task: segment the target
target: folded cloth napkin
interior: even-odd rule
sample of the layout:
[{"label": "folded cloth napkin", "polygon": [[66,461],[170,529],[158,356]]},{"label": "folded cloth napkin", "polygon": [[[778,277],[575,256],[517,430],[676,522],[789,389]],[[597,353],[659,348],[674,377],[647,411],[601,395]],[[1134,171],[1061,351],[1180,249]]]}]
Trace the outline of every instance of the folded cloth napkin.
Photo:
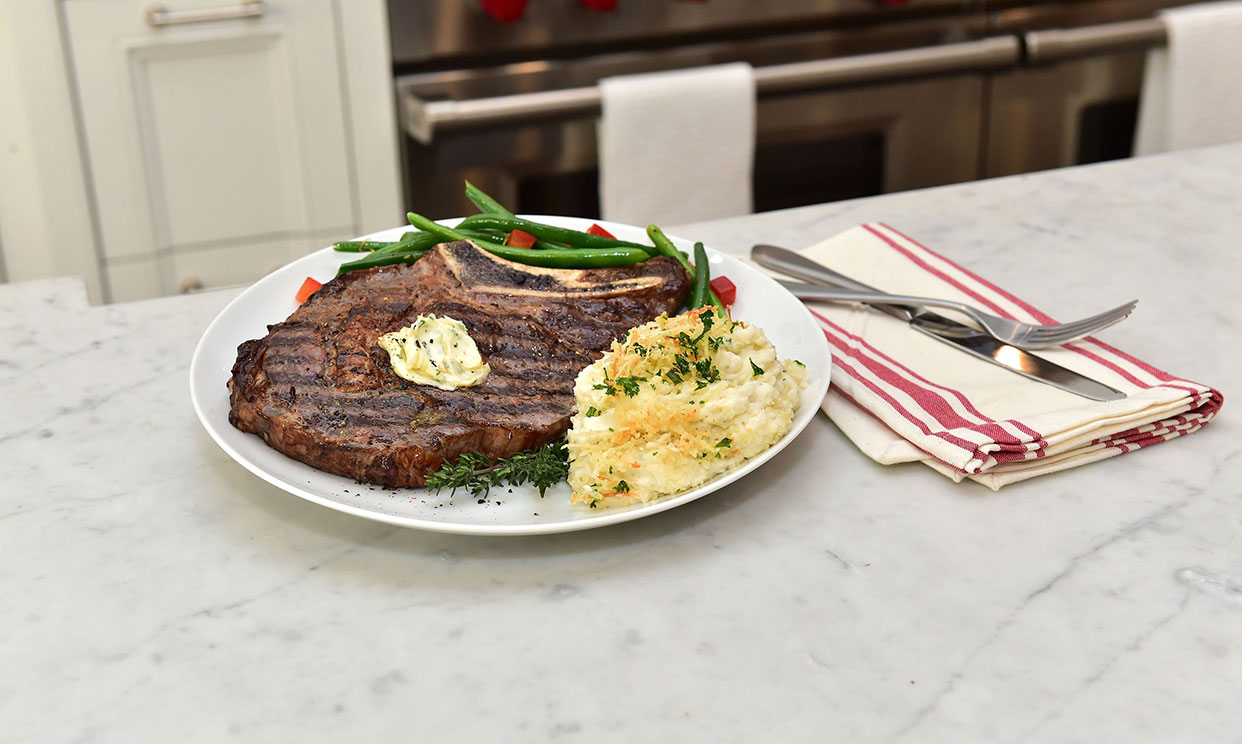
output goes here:
[{"label": "folded cloth napkin", "polygon": [[1168,9],[1160,13],[1168,33],[1167,49],[1154,49],[1148,54],[1135,141],[1135,154],[1143,155],[1213,145],[1242,140],[1242,28],[1242,3],[1235,0]]},{"label": "folded cloth napkin", "polygon": [[[883,464],[920,461],[959,482],[966,477],[995,489],[1014,482],[1112,457],[1194,432],[1212,419],[1223,403],[1222,394],[1204,385],[1181,379],[1091,337],[1038,355],[1127,393],[1125,400],[1099,403],[1026,378],[911,329],[906,322],[863,306],[835,303],[807,303],[829,341],[833,357],[832,383],[822,409],[865,454]],[[1057,322],[1029,304],[883,224],[864,224],[807,249],[804,255],[828,267],[888,292],[941,297],[969,303],[997,315],[1035,323]]]},{"label": "folded cloth napkin", "polygon": [[723,65],[601,79],[602,116],[598,132],[601,214],[607,220],[637,224],[682,224],[750,213],[752,209],[752,174],[755,139],[755,87],[752,67],[742,62]]}]

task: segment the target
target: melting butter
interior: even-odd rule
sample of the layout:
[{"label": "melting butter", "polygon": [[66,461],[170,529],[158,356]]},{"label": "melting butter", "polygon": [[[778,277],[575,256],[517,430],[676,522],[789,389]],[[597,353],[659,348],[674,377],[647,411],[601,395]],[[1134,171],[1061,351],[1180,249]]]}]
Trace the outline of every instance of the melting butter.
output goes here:
[{"label": "melting butter", "polygon": [[414,383],[433,386],[446,391],[479,385],[491,371],[489,365],[483,361],[476,344],[461,321],[429,314],[418,316],[413,323],[397,331],[381,336],[377,341],[389,354],[392,367],[397,375]]}]

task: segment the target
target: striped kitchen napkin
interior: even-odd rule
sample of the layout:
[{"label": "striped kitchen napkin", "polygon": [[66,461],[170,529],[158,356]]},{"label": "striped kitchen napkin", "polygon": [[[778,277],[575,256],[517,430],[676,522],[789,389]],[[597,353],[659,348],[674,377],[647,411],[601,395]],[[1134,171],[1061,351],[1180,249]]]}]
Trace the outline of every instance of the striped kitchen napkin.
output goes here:
[{"label": "striped kitchen napkin", "polygon": [[[1209,387],[1174,376],[1092,337],[1037,354],[1127,393],[1125,400],[1098,403],[1030,380],[915,331],[902,320],[855,304],[807,303],[830,343],[833,356],[832,384],[822,409],[865,454],[883,464],[919,461],[958,481],[968,478],[993,488],[1115,456],[1195,432],[1211,420],[1222,405],[1222,394]],[[939,297],[970,303],[1000,316],[1036,323],[1057,322],[1038,309],[884,224],[865,224],[813,246],[803,253],[821,264],[888,292]]]}]

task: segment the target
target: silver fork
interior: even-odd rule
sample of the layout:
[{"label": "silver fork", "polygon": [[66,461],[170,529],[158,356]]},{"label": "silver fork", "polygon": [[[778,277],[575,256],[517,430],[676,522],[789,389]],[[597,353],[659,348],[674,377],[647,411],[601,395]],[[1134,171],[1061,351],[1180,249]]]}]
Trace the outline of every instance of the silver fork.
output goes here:
[{"label": "silver fork", "polygon": [[778,280],[780,284],[800,299],[819,301],[845,301],[892,305],[938,307],[956,311],[973,319],[983,330],[997,339],[1021,349],[1043,349],[1062,345],[1095,333],[1126,318],[1137,304],[1135,300],[1099,314],[1066,323],[1051,325],[1036,325],[995,316],[963,303],[935,298],[899,295]]}]

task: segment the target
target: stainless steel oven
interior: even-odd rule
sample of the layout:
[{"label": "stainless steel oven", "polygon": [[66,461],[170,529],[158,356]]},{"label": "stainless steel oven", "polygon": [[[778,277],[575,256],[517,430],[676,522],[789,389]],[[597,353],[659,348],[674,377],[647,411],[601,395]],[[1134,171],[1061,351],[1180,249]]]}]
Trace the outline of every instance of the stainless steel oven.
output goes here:
[{"label": "stainless steel oven", "polygon": [[595,13],[573,2],[532,2],[521,20],[502,25],[465,0],[389,0],[393,60],[401,122],[406,200],[433,217],[451,216],[469,209],[460,188],[466,178],[522,212],[599,216],[596,126],[599,110],[598,80],[607,76],[739,61],[754,64],[759,96],[754,180],[755,208],[759,211],[943,184],[1112,156],[1117,149],[1104,135],[1127,117],[1142,62],[1133,44],[1121,61],[1060,58],[1044,67],[1029,67],[1050,48],[1040,33],[1148,16],[1157,8],[1178,3],[1149,0],[1079,0],[1075,2],[991,2],[984,0],[912,0],[899,4],[869,0],[785,0],[765,4],[750,0],[621,0],[611,13]]},{"label": "stainless steel oven", "polygon": [[971,179],[979,176],[984,72],[1016,63],[1019,43],[1011,37],[984,42],[985,18],[959,0],[915,0],[901,7],[868,0],[784,0],[778,3],[730,0],[693,3],[676,0],[621,0],[611,13],[594,13],[571,2],[530,3],[526,17],[510,25],[496,23],[469,4],[391,1],[394,58],[403,137],[407,201],[436,216],[454,215],[469,207],[460,192],[466,177],[519,211],[599,216],[596,126],[600,106],[595,83],[602,77],[743,60],[756,66],[759,96],[754,180],[757,211]]},{"label": "stainless steel oven", "polygon": [[1014,33],[1023,41],[1024,65],[990,75],[987,88],[985,176],[1001,176],[1131,156],[1147,49],[1164,41],[1163,25],[1152,17],[1162,8],[1185,4],[1191,0],[1094,0],[1090,2],[1054,2],[1034,4],[989,3],[988,24],[991,33]]}]

